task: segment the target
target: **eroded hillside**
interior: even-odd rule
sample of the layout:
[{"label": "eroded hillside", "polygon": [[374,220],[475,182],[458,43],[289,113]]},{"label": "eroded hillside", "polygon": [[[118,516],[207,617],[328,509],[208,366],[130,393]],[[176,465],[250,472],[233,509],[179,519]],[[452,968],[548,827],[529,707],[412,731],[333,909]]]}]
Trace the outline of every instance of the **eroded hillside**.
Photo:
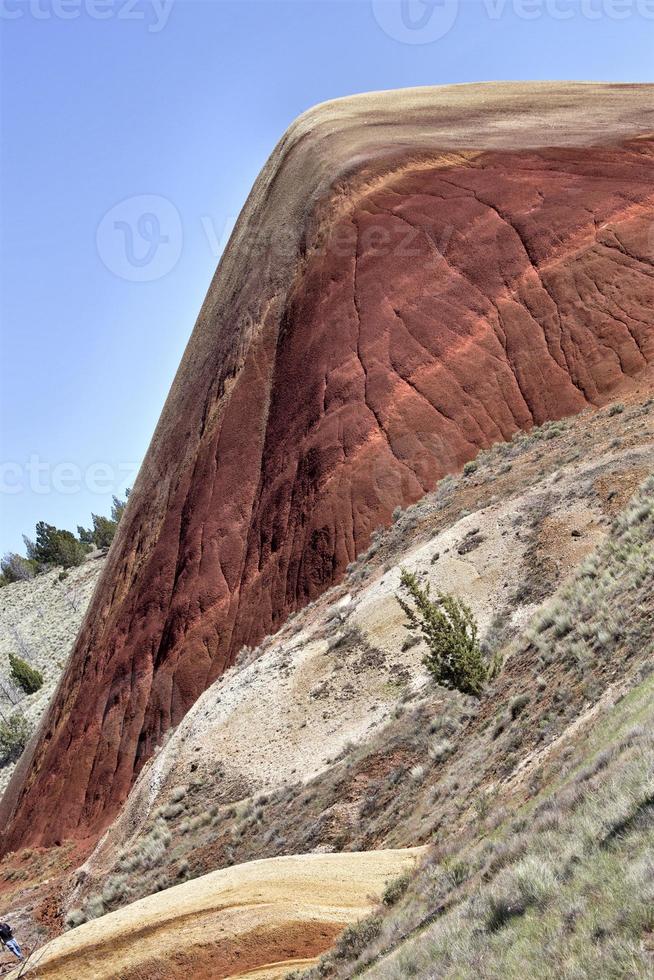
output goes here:
[{"label": "eroded hillside", "polygon": [[[236,864],[237,880],[252,859],[315,852],[345,852],[432,845],[422,871],[401,877],[372,915],[345,932],[315,976],[349,976],[369,965],[373,976],[398,978],[409,975],[436,976],[477,976],[483,961],[489,976],[516,976],[527,961],[554,978],[565,956],[592,972],[608,961],[618,970],[626,957],[648,976],[647,928],[650,767],[652,508],[654,402],[634,400],[546,426],[480,455],[465,474],[442,481],[431,496],[398,514],[344,581],[213,684],[141,775],[121,815],[80,869],[70,848],[18,853],[2,863],[4,905],[38,948],[46,930],[60,931],[62,918],[93,923],[42,953],[52,976],[72,976],[82,963],[111,966],[116,947],[144,978],[185,975],[190,963],[241,976],[216,939],[216,929],[231,929],[203,875]],[[420,663],[423,648],[405,630],[395,597],[399,567],[414,568],[436,588],[452,587],[473,605],[487,645],[503,652],[504,668],[479,701],[433,685]],[[175,884],[184,880],[188,901],[216,903],[209,937],[200,915],[195,925],[199,950],[150,962],[151,947],[134,942],[143,895],[152,894],[150,914],[165,924],[167,942],[178,944],[189,927],[176,911]],[[264,923],[253,924],[253,949],[272,967],[261,976],[284,976],[295,934],[290,927],[272,935]],[[313,960],[337,935],[329,931],[303,947]],[[244,745],[244,736],[256,730],[261,737]]]},{"label": "eroded hillside", "polygon": [[207,296],[62,684],[40,734],[23,760],[2,803],[2,848],[95,837],[112,822],[143,766],[202,693],[229,667],[244,644],[254,645],[338,580],[396,508],[413,502],[486,446],[632,390],[653,358],[651,242],[654,109],[649,86],[538,84],[453,87],[359,96],[318,107],[301,117],[283,138],[257,181]]},{"label": "eroded hillside", "polygon": [[[83,894],[111,873],[137,892],[180,875],[203,873],[215,865],[308,850],[404,846],[430,840],[439,820],[412,769],[431,771],[445,760],[462,725],[468,729],[481,706],[474,700],[433,687],[421,663],[425,647],[409,638],[397,600],[400,566],[415,570],[435,589],[453,591],[472,605],[487,645],[501,649],[522,632],[544,602],[606,537],[612,520],[654,467],[650,403],[568,420],[484,453],[471,475],[443,480],[435,492],[402,514],[352,569],[342,586],[293,619],[285,629],[211,687],[141,776],[122,814],[87,865]],[[585,692],[570,690],[537,740],[547,740],[577,714]],[[171,838],[150,873],[141,866],[139,851],[164,823]],[[514,666],[497,682],[499,711],[526,683]],[[467,782],[466,797],[477,792],[464,755],[460,780]],[[505,751],[500,764],[485,758],[490,773],[512,764]],[[415,712],[425,698],[428,721],[416,725]]]},{"label": "eroded hillside", "polygon": [[[117,821],[78,871],[82,853],[68,847],[20,852],[2,863],[3,900],[34,945],[71,923],[99,915],[184,880],[257,858],[320,851],[362,850],[432,843],[465,832],[486,800],[511,808],[530,797],[539,762],[599,702],[620,672],[611,660],[591,662],[583,672],[516,653],[514,648],[554,592],[572,580],[582,559],[604,548],[614,520],[654,466],[652,403],[634,397],[631,402],[547,425],[479,456],[466,474],[444,479],[433,493],[403,512],[350,570],[344,582],[301,613],[257,650],[245,651],[241,661],[210,688],[142,773]],[[400,567],[415,569],[436,588],[451,589],[471,603],[487,644],[508,654],[505,670],[481,702],[433,686],[421,664],[424,648],[407,634],[396,598]]]}]

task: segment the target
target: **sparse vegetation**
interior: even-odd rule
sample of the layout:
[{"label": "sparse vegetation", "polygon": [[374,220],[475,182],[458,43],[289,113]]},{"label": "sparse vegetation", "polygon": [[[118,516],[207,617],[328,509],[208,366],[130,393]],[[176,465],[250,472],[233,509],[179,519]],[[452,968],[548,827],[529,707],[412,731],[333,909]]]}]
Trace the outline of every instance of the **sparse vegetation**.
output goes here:
[{"label": "sparse vegetation", "polygon": [[168,887],[169,883],[165,876],[158,875],[152,880],[152,884],[143,891],[142,884],[145,875],[157,869],[172,840],[172,835],[160,813],[147,833],[119,855],[116,869],[104,881],[101,891],[89,893],[79,908],[72,909],[65,918],[67,928],[72,929],[94,918],[98,918],[143,894],[149,893]]},{"label": "sparse vegetation", "polygon": [[172,835],[164,820],[157,819],[147,835],[139,839],[132,848],[122,853],[118,862],[119,872],[149,871],[158,865],[164,853],[172,841]]},{"label": "sparse vegetation", "polygon": [[24,538],[28,559],[36,564],[40,568],[47,568],[55,566],[62,566],[68,568],[80,565],[89,549],[87,545],[77,539],[70,531],[59,529],[41,520],[36,526],[36,538],[34,542],[25,536]]},{"label": "sparse vegetation", "polygon": [[[299,782],[271,794],[230,798],[242,801],[209,810],[217,787],[206,775],[206,789],[199,789],[192,775],[185,785],[174,787],[155,819],[164,818],[173,840],[154,869],[120,872],[128,875],[129,902],[179,879],[179,868],[189,865],[183,876],[196,876],[213,868],[276,854],[299,853],[323,846],[338,850],[386,846],[444,840],[466,825],[460,847],[438,850],[438,868],[429,887],[431,910],[451,901],[453,893],[471,895],[483,871],[493,882],[501,871],[530,856],[529,833],[505,831],[515,812],[502,795],[504,781],[535,747],[552,743],[591,700],[597,700],[615,669],[609,650],[588,660],[582,673],[565,652],[579,630],[593,631],[596,618],[604,616],[603,602],[623,610],[629,625],[619,664],[634,667],[647,650],[642,618],[647,609],[647,573],[637,589],[635,571],[650,559],[646,548],[627,571],[624,562],[630,551],[621,529],[623,524],[643,533],[649,521],[634,518],[643,508],[639,497],[625,515],[617,519],[611,537],[588,562],[603,567],[602,582],[616,591],[598,593],[578,617],[576,602],[588,592],[584,568],[532,624],[539,641],[534,646],[531,629],[513,645],[519,668],[503,672],[485,699],[429,684],[414,701],[408,697],[383,731],[346,747],[326,770],[308,783]],[[343,609],[326,624],[325,637],[339,636],[339,653],[360,660],[367,641],[357,627],[348,623]],[[524,828],[554,831],[561,823],[558,806],[524,818]],[[401,903],[402,916],[414,923],[422,898],[423,883]],[[523,770],[523,779],[535,795],[553,779]],[[540,910],[534,905],[507,920],[506,928],[550,909],[546,902]],[[338,806],[345,796],[358,802],[345,819]],[[469,852],[469,834],[480,834],[479,851]],[[477,908],[477,922],[487,922],[488,904]],[[571,630],[557,627],[568,608]],[[614,821],[610,826],[619,835],[624,824]],[[347,975],[349,960],[343,959],[339,968]],[[486,934],[502,936],[505,927]],[[615,646],[615,631],[607,642]]]},{"label": "sparse vegetation", "polygon": [[58,566],[66,570],[80,565],[90,550],[94,547],[105,550],[109,547],[126,506],[129,490],[127,488],[124,501],[114,495],[111,511],[111,519],[92,514],[93,528],[89,530],[78,525],[78,536],[67,530],[58,528],[44,521],[37,522],[35,540],[23,535],[27,557],[11,552],[6,554],[0,561],[0,587],[31,578],[35,575]]},{"label": "sparse vegetation", "polygon": [[[213,868],[258,857],[327,847],[338,850],[434,841],[435,855],[404,895],[382,907],[348,938],[337,957],[322,965],[314,976],[350,976],[368,963],[369,975],[382,977],[431,976],[437,964],[444,976],[473,977],[488,960],[492,976],[521,977],[520,956],[538,976],[537,943],[553,941],[546,976],[562,976],[556,950],[576,966],[577,946],[598,945],[593,973],[574,974],[600,976],[605,963],[613,976],[629,976],[615,967],[633,962],[634,938],[626,940],[616,899],[631,886],[641,891],[622,899],[625,917],[643,926],[637,903],[649,906],[645,872],[635,866],[645,858],[638,842],[632,863],[633,829],[650,820],[650,803],[634,778],[624,787],[613,756],[574,741],[574,753],[557,745],[573,720],[651,655],[651,560],[650,507],[641,519],[629,518],[639,535],[625,537],[618,517],[609,540],[589,562],[595,574],[576,576],[523,637],[498,629],[483,650],[487,664],[492,650],[510,641],[514,662],[483,699],[429,684],[421,691],[403,681],[404,699],[383,735],[347,746],[332,761],[336,764],[309,783],[286,787],[259,808],[259,798],[227,807],[206,819],[212,784],[202,800],[192,786],[193,776],[177,775],[190,781],[178,803],[170,801],[162,814],[174,839],[154,869],[145,872],[138,863],[126,876],[125,902]],[[496,458],[534,452],[571,457],[569,446],[537,444],[566,432],[545,426],[492,451]],[[407,547],[405,527],[422,520],[431,502],[403,510],[380,543],[379,566],[398,562],[387,542]],[[356,651],[360,641],[340,610],[324,636],[341,658]],[[445,482],[476,511],[470,495],[500,470],[480,454],[478,479]],[[587,893],[605,898],[603,874],[617,869],[615,899],[606,916],[591,912]],[[586,835],[594,812],[583,801],[592,794],[606,812],[601,831]],[[616,807],[602,788],[606,778],[620,791]],[[566,833],[576,846],[569,865],[561,849]],[[530,535],[532,514],[515,531]],[[439,484],[436,509],[449,499]],[[546,762],[534,766],[528,757],[542,754]],[[614,747],[616,721],[606,737]],[[343,814],[342,799],[355,803]],[[543,598],[531,593],[523,605]],[[559,931],[568,938],[557,947]],[[609,950],[608,934],[617,938]]]},{"label": "sparse vegetation", "polygon": [[128,487],[123,501],[114,494],[110,518],[92,513],[92,529],[86,529],[80,526],[77,527],[79,540],[102,550],[108,549],[114,537],[126,506],[130,491]]},{"label": "sparse vegetation", "polygon": [[29,724],[21,712],[15,712],[8,719],[0,718],[0,766],[5,766],[15,761],[19,758],[29,739],[31,732]]},{"label": "sparse vegetation", "polygon": [[[489,738],[502,738],[502,745],[477,761],[488,768],[490,755],[509,757],[536,723],[552,748],[532,770],[520,805],[501,783],[480,791],[471,800],[476,819],[462,829],[458,840],[446,838],[410,885],[411,904],[380,908],[381,923],[367,948],[327,955],[307,977],[349,977],[363,973],[378,980],[404,980],[405,976],[476,978],[482,963],[485,976],[520,980],[523,976],[642,977],[651,975],[652,881],[651,851],[654,844],[654,696],[654,674],[651,669],[651,582],[654,575],[654,479],[649,479],[613,526],[608,540],[584,562],[576,576],[546,608],[513,651],[519,663],[533,662],[534,691],[547,692],[547,704],[523,690],[504,700],[502,729],[494,735],[492,716],[486,723]],[[474,768],[473,742],[469,740],[465,757],[470,777]],[[445,778],[433,788],[437,806],[444,800]],[[466,873],[452,875],[451,868],[462,866]],[[588,699],[597,704],[595,713],[588,710]],[[555,727],[557,716],[564,719],[563,729]],[[564,727],[573,717],[584,723]],[[531,742],[523,741],[521,752],[525,755]]]}]

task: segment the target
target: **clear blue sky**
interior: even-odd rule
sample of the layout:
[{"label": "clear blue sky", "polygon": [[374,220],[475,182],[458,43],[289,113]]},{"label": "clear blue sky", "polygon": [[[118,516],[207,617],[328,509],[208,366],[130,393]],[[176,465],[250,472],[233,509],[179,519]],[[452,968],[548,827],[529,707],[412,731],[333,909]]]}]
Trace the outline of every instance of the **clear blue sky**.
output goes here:
[{"label": "clear blue sky", "polygon": [[374,89],[496,79],[654,80],[654,0],[409,0],[264,1],[189,0],[0,0],[1,64],[1,171],[2,469],[0,550],[18,549],[39,518],[70,529],[89,520],[90,512],[108,513],[111,495],[130,483],[143,456],[225,240],[260,167],[287,125],[304,109],[329,98]]}]

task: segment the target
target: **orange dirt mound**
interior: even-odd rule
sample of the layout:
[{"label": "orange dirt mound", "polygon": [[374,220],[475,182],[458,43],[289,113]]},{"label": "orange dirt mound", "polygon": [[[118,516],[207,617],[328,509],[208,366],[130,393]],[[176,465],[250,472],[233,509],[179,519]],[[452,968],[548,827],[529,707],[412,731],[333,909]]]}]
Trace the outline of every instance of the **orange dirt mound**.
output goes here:
[{"label": "orange dirt mound", "polygon": [[29,975],[55,980],[77,980],[81,977],[108,980],[123,976],[135,980],[171,980],[190,976],[215,980],[245,976],[253,972],[260,977],[277,975],[282,967],[289,970],[314,959],[331,946],[336,936],[346,925],[365,915],[382,894],[386,883],[408,869],[426,852],[424,848],[336,854],[308,854],[257,861],[221,870],[148,897],[58,937],[32,956]]}]

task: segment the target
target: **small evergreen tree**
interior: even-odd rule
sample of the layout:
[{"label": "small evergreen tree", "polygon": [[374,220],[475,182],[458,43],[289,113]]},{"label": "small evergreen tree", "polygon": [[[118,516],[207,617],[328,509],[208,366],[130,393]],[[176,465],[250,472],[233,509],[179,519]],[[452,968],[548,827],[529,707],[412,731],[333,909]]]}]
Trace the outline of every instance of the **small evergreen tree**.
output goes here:
[{"label": "small evergreen tree", "polygon": [[117,529],[117,523],[110,519],[103,516],[92,514],[93,528],[93,539],[96,547],[103,550],[109,548]]},{"label": "small evergreen tree", "polygon": [[70,531],[58,529],[41,520],[36,526],[36,538],[35,542],[24,536],[28,558],[41,566],[61,565],[65,568],[76,566],[82,562],[88,550],[88,546],[76,538]]},{"label": "small evergreen tree", "polygon": [[111,511],[111,519],[100,515],[92,514],[93,529],[88,529],[78,526],[78,534],[81,541],[93,545],[99,549],[104,550],[108,549],[115,535],[117,528],[126,506],[130,490],[126,489],[124,501],[114,495]]},{"label": "small evergreen tree", "polygon": [[123,500],[114,495],[111,511],[111,518],[117,525],[120,521],[126,508],[130,492],[130,488],[125,489],[125,499]]},{"label": "small evergreen tree", "polygon": [[471,610],[465,603],[452,595],[439,593],[435,600],[429,599],[429,585],[423,587],[415,574],[403,569],[401,573],[401,585],[408,597],[395,596],[408,619],[407,629],[419,629],[427,643],[428,651],[424,659],[425,665],[438,684],[476,697],[480,696],[485,682],[489,679],[494,671],[484,657],[478,638],[478,629]]},{"label": "small evergreen tree", "polygon": [[28,662],[17,655],[10,653],[9,660],[11,671],[11,676],[14,681],[27,695],[31,695],[40,689],[43,685],[43,677],[41,672],[30,666]]},{"label": "small evergreen tree", "polygon": [[84,544],[91,546],[95,545],[93,534],[93,530],[87,529],[79,525],[77,527],[78,537],[80,541]]}]

